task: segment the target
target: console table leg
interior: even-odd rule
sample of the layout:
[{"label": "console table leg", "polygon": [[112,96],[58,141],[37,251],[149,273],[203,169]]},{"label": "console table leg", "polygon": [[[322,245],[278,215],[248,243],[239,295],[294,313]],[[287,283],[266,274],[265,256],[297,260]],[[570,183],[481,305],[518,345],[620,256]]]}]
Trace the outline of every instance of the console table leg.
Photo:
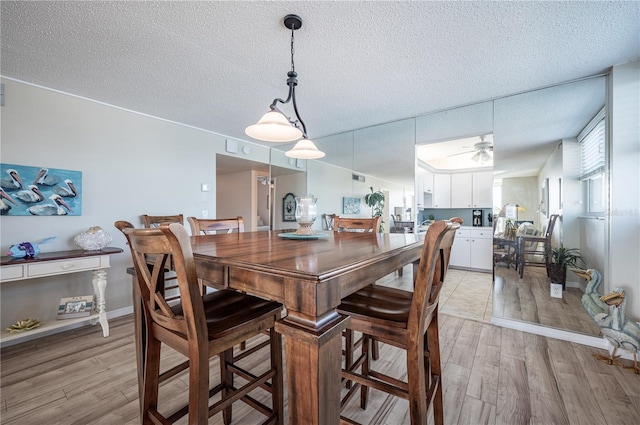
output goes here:
[{"label": "console table leg", "polygon": [[102,269],[93,270],[93,278],[92,282],[96,296],[97,310],[99,314],[99,319],[103,332],[104,337],[109,337],[109,327],[107,319],[106,308],[105,294],[107,283],[106,274],[106,270]]}]

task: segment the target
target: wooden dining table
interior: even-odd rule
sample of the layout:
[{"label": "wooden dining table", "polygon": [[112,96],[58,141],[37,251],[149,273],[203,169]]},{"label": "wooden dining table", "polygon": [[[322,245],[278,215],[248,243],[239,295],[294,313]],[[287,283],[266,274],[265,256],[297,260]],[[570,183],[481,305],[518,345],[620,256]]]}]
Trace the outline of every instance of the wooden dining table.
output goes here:
[{"label": "wooden dining table", "polygon": [[[283,303],[286,309],[286,316],[276,323],[276,330],[285,337],[285,356],[290,424],[306,424],[327,425],[340,423],[341,363],[342,352],[341,335],[349,322],[349,317],[338,314],[335,310],[343,298],[410,263],[417,263],[420,257],[424,235],[409,234],[347,233],[324,232],[318,239],[288,239],[282,236],[282,231],[254,232],[196,236],[191,238],[198,277],[206,284],[218,288],[231,288]],[[414,267],[414,278],[418,267]]]}]

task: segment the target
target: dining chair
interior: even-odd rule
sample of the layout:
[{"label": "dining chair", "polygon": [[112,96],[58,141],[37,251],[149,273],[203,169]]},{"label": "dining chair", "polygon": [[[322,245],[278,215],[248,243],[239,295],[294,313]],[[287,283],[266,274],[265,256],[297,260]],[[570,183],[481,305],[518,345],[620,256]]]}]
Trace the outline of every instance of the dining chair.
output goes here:
[{"label": "dining chair", "polygon": [[545,267],[547,272],[547,276],[550,277],[550,266],[552,259],[551,239],[556,222],[559,217],[559,214],[552,214],[549,218],[544,235],[520,235],[516,237],[517,251],[517,264],[520,278],[523,278],[524,270],[525,266],[532,266]]},{"label": "dining chair", "polygon": [[[283,424],[282,337],[274,329],[274,324],[282,316],[283,304],[226,289],[201,295],[188,233],[182,225],[177,223],[150,229],[136,229],[124,221],[115,226],[121,228],[128,241],[134,265],[141,302],[142,320],[135,323],[145,328],[135,335],[143,335],[142,360],[139,365],[143,370],[138,372],[142,379],[141,424],[173,423],[188,414],[188,424],[206,424],[210,417],[222,411],[224,424],[232,422],[232,403],[240,400],[266,415],[269,423]],[[161,347],[163,343],[188,358],[188,403],[167,415],[160,402],[159,383],[174,376],[185,368],[184,363],[161,373]],[[250,372],[239,366],[233,354],[234,345],[260,334],[264,329],[268,329],[270,337],[270,365],[267,371]],[[164,298],[160,285],[169,257],[173,259],[179,283],[180,303],[170,306]],[[220,383],[210,387],[209,358],[219,356],[220,368]],[[271,393],[271,408],[248,394],[259,387]],[[238,388],[234,380],[235,374],[247,382]],[[220,400],[210,405],[209,398],[220,393]],[[154,261],[150,267],[147,255],[153,255]],[[242,353],[242,359],[254,352]]]},{"label": "dining chair", "polygon": [[335,215],[333,222],[333,228],[334,232],[365,232],[376,233],[379,227],[381,216],[378,216],[370,218],[346,218]]},{"label": "dining chair", "polygon": [[322,217],[324,224],[325,229],[330,231],[334,230],[334,220],[336,216],[336,214],[322,214]]},{"label": "dining chair", "polygon": [[[142,214],[141,218],[144,228],[157,228],[164,224],[177,223],[184,224],[183,214],[167,215],[154,215]],[[169,302],[174,302],[179,299],[179,294],[176,274],[171,271],[174,270],[173,263],[169,258],[166,272],[164,276],[164,288],[166,300]],[[152,264],[153,260],[153,256],[148,256],[148,259]]]},{"label": "dining chair", "polygon": [[[423,245],[413,292],[380,285],[371,285],[343,299],[336,311],[351,318],[349,329],[361,332],[364,336],[362,355],[348,368],[343,369],[341,375],[344,380],[349,380],[355,383],[341,401],[341,411],[360,388],[360,407],[366,409],[369,388],[373,388],[408,400],[411,424],[426,424],[428,411],[433,407],[435,425],[440,425],[444,423],[440,354],[438,327],[438,299],[448,268],[451,249],[460,222],[446,221],[437,221],[428,227]],[[406,351],[406,381],[372,369],[370,352],[371,337]],[[340,417],[345,423],[356,423],[347,418]]]},{"label": "dining chair", "polygon": [[158,227],[164,223],[175,223],[184,224],[183,214],[168,215],[160,216],[143,214],[141,216],[142,222],[145,228],[149,228]]},{"label": "dining chair", "polygon": [[[333,221],[334,226],[333,229],[335,233],[349,232],[376,233],[381,217],[379,216],[371,218],[343,218],[336,215]],[[354,333],[351,329],[347,329],[342,333],[346,344],[343,353],[345,357],[345,368],[349,368],[353,362],[354,351],[362,344],[364,338],[355,339]],[[373,347],[373,359],[376,360],[379,358],[379,344],[374,340]],[[351,382],[347,380],[346,384],[347,388],[351,388]],[[399,269],[399,274],[401,277],[401,269]],[[371,282],[373,285],[375,282]]]},{"label": "dining chair", "polygon": [[211,219],[202,219],[194,217],[188,217],[187,219],[191,228],[191,234],[194,236],[204,234],[233,233],[234,231],[240,233],[245,232],[243,217],[239,216],[235,218]]}]

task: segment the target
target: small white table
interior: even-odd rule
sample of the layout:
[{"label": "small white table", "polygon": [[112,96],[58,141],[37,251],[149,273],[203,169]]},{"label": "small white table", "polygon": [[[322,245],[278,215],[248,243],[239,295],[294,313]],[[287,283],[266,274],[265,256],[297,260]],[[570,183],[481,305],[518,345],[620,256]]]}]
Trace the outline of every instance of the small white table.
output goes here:
[{"label": "small white table", "polygon": [[11,333],[5,330],[0,333],[0,346],[14,345],[20,339],[82,322],[100,323],[105,338],[109,335],[109,328],[106,311],[105,294],[107,284],[106,269],[110,267],[110,255],[123,252],[121,248],[107,247],[101,250],[93,251],[76,250],[42,253],[34,258],[26,258],[18,259],[2,256],[0,264],[0,283],[31,279],[79,272],[92,271],[93,275],[92,282],[96,299],[96,306],[91,315],[72,319],[43,321],[40,326],[32,330],[16,333]]}]

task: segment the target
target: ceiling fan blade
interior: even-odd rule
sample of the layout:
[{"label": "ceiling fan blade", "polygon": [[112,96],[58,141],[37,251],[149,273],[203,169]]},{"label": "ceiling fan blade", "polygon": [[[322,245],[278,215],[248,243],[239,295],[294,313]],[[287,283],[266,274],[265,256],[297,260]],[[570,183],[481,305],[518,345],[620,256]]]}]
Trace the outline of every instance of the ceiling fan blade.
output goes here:
[{"label": "ceiling fan blade", "polygon": [[465,154],[476,152],[475,150],[471,150],[471,151],[462,152],[454,154],[448,155],[447,156],[447,157],[451,157]]}]

